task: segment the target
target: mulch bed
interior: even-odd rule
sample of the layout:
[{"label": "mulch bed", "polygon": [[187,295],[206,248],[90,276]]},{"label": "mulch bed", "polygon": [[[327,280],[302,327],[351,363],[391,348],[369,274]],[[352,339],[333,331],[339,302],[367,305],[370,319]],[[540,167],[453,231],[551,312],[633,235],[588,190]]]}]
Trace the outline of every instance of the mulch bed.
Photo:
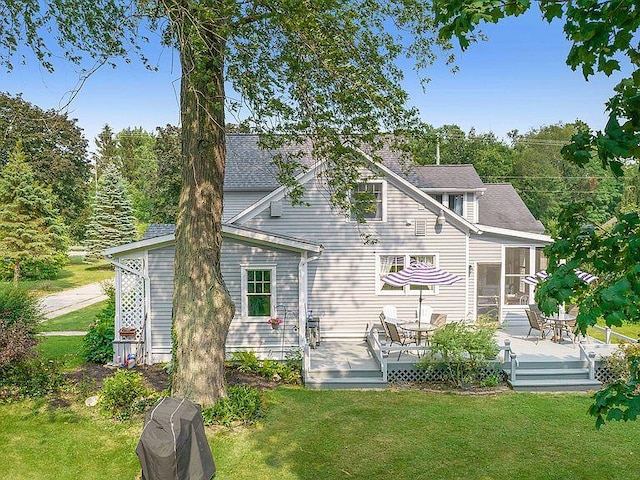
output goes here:
[{"label": "mulch bed", "polygon": [[[97,364],[85,364],[73,371],[68,373],[67,377],[71,383],[76,385],[85,384],[89,384],[97,390],[101,388],[103,383],[104,379],[114,374],[117,369],[114,367],[109,367]],[[279,383],[252,373],[240,371],[234,368],[227,367],[225,370],[225,379],[228,385],[245,385],[254,387],[262,391],[275,388]],[[159,392],[169,388],[169,376],[163,365],[145,365],[137,366],[131,370],[141,373],[147,386]]]}]

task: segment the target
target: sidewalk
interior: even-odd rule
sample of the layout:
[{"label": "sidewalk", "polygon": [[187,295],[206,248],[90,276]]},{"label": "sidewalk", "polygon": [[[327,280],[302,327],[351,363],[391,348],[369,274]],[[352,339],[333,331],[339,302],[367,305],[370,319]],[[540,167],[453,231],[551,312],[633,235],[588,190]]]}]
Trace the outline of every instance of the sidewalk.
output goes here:
[{"label": "sidewalk", "polygon": [[107,296],[103,294],[102,288],[100,283],[93,283],[84,286],[62,291],[42,297],[40,301],[45,318],[48,319],[54,318],[99,302],[107,299]]}]

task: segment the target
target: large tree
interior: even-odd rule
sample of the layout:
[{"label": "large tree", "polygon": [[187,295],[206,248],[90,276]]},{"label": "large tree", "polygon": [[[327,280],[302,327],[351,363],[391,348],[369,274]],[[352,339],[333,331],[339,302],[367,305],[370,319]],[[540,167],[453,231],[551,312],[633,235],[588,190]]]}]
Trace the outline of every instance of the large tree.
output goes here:
[{"label": "large tree", "polygon": [[[617,84],[607,106],[610,118],[602,131],[595,131],[585,128],[573,136],[571,143],[562,149],[563,155],[578,165],[587,166],[595,153],[604,168],[609,168],[616,176],[622,176],[626,166],[637,169],[640,156],[640,45],[638,41],[640,26],[640,9],[636,3],[625,0],[546,0],[537,3],[544,19],[550,22],[554,19],[564,20],[564,32],[572,45],[567,57],[567,63],[573,70],[580,68],[586,79],[597,73],[608,75],[620,69],[624,61],[630,74]],[[640,214],[637,210],[622,214],[610,225],[599,225],[584,214],[596,207],[592,199],[580,199],[565,206],[559,216],[556,242],[545,250],[549,256],[551,278],[538,289],[537,298],[543,310],[550,314],[562,302],[577,299],[581,307],[577,320],[583,331],[602,317],[609,326],[619,325],[623,320],[640,323]],[[464,0],[436,3],[437,19],[442,26],[440,31],[443,39],[457,37],[463,49],[469,46],[472,33],[483,22],[497,22],[506,16],[518,15],[529,9],[532,3],[528,0]],[[599,427],[607,420],[635,420],[640,413],[640,396],[637,389],[640,360],[636,357],[632,366],[635,373],[629,382],[610,385],[598,394],[591,410]],[[600,277],[598,283],[588,288],[575,275],[573,268],[588,268]]]},{"label": "large tree", "polygon": [[[433,60],[435,40],[428,4],[414,0],[310,0],[304,1],[186,0],[130,1],[104,0],[60,0],[45,7],[39,0],[3,0],[0,4],[6,20],[0,32],[0,45],[6,49],[0,60],[10,67],[17,45],[27,44],[47,68],[52,68],[50,50],[41,34],[47,27],[58,30],[58,45],[72,61],[81,61],[86,54],[100,63],[111,63],[114,55],[125,56],[141,47],[141,27],[165,28],[163,38],[178,49],[182,71],[180,98],[182,143],[182,184],[177,216],[173,321],[175,370],[172,379],[172,392],[208,405],[225,393],[223,375],[226,336],[235,309],[223,281],[220,268],[221,228],[225,158],[225,106],[233,110],[238,106],[226,97],[225,86],[231,84],[241,102],[248,106],[250,128],[266,133],[263,141],[271,147],[310,140],[314,157],[326,160],[326,175],[334,203],[343,207],[349,200],[348,190],[359,182],[359,166],[365,163],[356,148],[367,144],[380,147],[380,132],[409,131],[416,122],[416,113],[406,108],[407,95],[399,85],[403,75],[395,61],[402,55],[414,56],[418,70],[424,68]],[[300,168],[294,149],[289,156],[275,159],[281,168],[281,182],[291,187],[291,197],[298,201],[302,193],[293,180]]]},{"label": "large tree", "polygon": [[21,142],[18,142],[9,157],[9,161],[0,171],[0,258],[11,263],[14,283],[19,282],[22,267],[25,262],[61,265],[60,258],[65,258],[68,245],[67,229],[53,205],[54,197],[50,189],[46,188],[37,180],[33,170],[27,161]]},{"label": "large tree", "polygon": [[[32,167],[37,179],[43,184],[50,186],[55,196],[54,205],[70,228],[73,236],[81,238],[84,219],[82,215],[85,207],[91,170],[86,151],[87,143],[74,119],[70,119],[66,114],[51,110],[44,110],[26,101],[21,97],[0,93],[0,167],[8,162],[8,158],[18,142],[22,142],[22,147],[27,161]],[[2,49],[3,30],[0,23],[0,49]],[[0,12],[3,11],[3,2],[0,2]]]}]

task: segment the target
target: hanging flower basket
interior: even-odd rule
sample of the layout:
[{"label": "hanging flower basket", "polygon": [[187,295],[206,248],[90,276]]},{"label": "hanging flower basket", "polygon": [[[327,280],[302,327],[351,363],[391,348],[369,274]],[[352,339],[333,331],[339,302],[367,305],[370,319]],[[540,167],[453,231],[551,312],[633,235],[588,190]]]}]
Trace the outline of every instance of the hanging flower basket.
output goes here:
[{"label": "hanging flower basket", "polygon": [[282,319],[275,317],[277,318],[271,318],[266,322],[270,324],[272,329],[277,330],[283,322]]}]

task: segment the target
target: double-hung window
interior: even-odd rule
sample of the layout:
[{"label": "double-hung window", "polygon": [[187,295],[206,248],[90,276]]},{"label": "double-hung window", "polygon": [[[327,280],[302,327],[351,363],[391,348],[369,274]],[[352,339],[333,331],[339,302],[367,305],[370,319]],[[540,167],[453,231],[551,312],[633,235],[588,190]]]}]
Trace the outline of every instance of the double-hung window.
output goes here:
[{"label": "double-hung window", "polygon": [[363,220],[366,221],[385,221],[385,183],[382,181],[370,181],[359,185],[352,193],[351,219],[353,221]]},{"label": "double-hung window", "polygon": [[[435,255],[421,255],[405,254],[403,255],[379,255],[377,264],[377,294],[388,295],[400,295],[419,294],[420,286],[412,285],[407,285],[403,287],[394,287],[383,282],[382,278],[390,274],[401,270],[412,263],[417,262],[425,262],[436,266],[436,259]],[[423,286],[422,289],[423,294],[435,294],[435,287],[431,286]]]},{"label": "double-hung window", "polygon": [[275,308],[275,281],[276,277],[275,266],[248,266],[242,268],[242,302],[243,317],[254,318],[265,318],[273,315]]}]

